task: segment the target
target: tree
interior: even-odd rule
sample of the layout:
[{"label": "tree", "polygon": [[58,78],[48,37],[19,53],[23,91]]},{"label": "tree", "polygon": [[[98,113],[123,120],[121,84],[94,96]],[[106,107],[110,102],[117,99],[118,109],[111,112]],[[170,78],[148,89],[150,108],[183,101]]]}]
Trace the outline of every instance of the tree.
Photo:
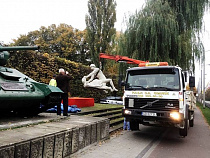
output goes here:
[{"label": "tree", "polygon": [[210,101],[210,88],[208,88],[205,93],[205,99],[208,101]]},{"label": "tree", "polygon": [[[22,46],[27,45],[38,45],[40,46],[40,50],[41,52],[50,54],[54,56],[58,56],[64,58],[69,59],[69,60],[88,64],[87,63],[85,59],[88,58],[88,51],[85,40],[85,31],[81,31],[72,27],[72,26],[65,24],[61,24],[57,26],[53,24],[47,27],[42,26],[39,30],[29,32],[27,35],[20,35],[20,37],[16,40],[14,40],[14,44],[12,45],[18,45]],[[81,48],[81,41],[83,41],[82,46]]]},{"label": "tree", "polygon": [[200,59],[201,55],[205,52],[204,48],[199,36],[202,31],[203,17],[205,10],[208,9],[209,5],[209,0],[192,0],[188,1],[178,0],[166,0],[169,4],[176,14],[176,18],[179,26],[179,34],[183,34],[186,32],[191,32],[190,36],[188,37],[192,40],[188,42],[190,43],[191,41],[191,52],[189,53],[189,57],[190,55],[192,59],[189,62],[187,66],[187,70],[190,67],[193,72],[195,71],[195,65],[194,60],[195,58]]},{"label": "tree", "polygon": [[[112,45],[111,40],[112,42],[112,36],[115,35],[116,31],[114,27],[114,23],[116,22],[116,2],[113,0],[89,0],[88,3],[88,12],[89,12],[86,16],[86,31],[87,29],[86,38],[92,59],[92,61],[95,65],[99,66],[99,52],[108,53],[107,51]],[[102,69],[104,66],[104,61],[102,64]]]},{"label": "tree", "polygon": [[205,8],[203,7],[209,2],[206,0],[193,0],[189,1],[177,0],[151,0],[147,2],[145,8],[133,15],[128,18],[127,28],[120,42],[120,52],[125,53],[121,55],[124,55],[141,60],[158,61],[166,61],[173,65],[178,65],[185,69],[194,71],[194,61],[195,57],[200,57],[200,53],[204,53],[204,49],[199,37],[199,32],[201,28],[202,24],[202,19],[203,13]]}]

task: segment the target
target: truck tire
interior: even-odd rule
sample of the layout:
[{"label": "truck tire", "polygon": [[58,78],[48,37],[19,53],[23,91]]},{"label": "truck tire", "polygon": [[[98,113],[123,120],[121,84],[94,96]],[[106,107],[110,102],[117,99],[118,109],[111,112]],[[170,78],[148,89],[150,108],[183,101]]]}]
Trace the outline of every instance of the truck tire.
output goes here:
[{"label": "truck tire", "polygon": [[189,126],[192,127],[194,126],[194,116],[192,120],[189,120]]},{"label": "truck tire", "polygon": [[188,130],[188,119],[185,119],[184,122],[184,128],[182,130],[180,127],[179,131],[179,135],[184,137],[187,136]]},{"label": "truck tire", "polygon": [[189,122],[189,126],[192,127],[194,126],[194,112],[190,112]]},{"label": "truck tire", "polygon": [[139,130],[139,123],[135,121],[131,120],[130,123],[130,128],[132,131]]}]

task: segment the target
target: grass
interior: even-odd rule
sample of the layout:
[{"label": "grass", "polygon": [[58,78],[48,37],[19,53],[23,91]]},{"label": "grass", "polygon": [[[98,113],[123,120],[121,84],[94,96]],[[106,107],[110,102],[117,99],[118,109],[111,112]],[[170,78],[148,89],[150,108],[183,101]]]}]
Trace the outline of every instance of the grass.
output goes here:
[{"label": "grass", "polygon": [[204,108],[206,109],[204,109],[202,104],[198,102],[195,104],[197,104],[197,108],[198,106],[199,108],[202,112],[208,124],[210,125],[210,108],[206,107]]},{"label": "grass", "polygon": [[95,103],[94,106],[90,107],[85,107],[81,108],[81,112],[85,112],[89,111],[100,110],[106,109],[117,108],[121,107],[122,109],[123,105],[119,105],[109,104],[103,104]]}]

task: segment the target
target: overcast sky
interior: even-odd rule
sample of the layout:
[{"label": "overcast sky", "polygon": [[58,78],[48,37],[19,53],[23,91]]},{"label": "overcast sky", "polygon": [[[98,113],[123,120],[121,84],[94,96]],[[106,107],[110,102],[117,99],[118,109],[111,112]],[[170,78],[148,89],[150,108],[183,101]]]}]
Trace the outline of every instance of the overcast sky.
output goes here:
[{"label": "overcast sky", "polygon": [[[63,23],[70,25],[75,28],[82,30],[86,28],[85,21],[85,15],[88,11],[87,4],[88,0],[1,0],[0,19],[1,22],[0,27],[0,42],[3,42],[5,44],[9,44],[13,39],[17,39],[21,34],[26,34],[31,31],[40,30],[38,29],[42,26],[48,27],[52,24],[60,25],[58,24]],[[117,14],[117,21],[115,25],[116,28],[119,32],[122,28],[122,24],[124,16],[130,14],[135,13],[136,9],[140,10],[145,1],[146,0],[116,0],[117,4],[116,12]],[[206,77],[207,79],[206,84],[210,79],[210,73],[207,72],[210,68],[210,51],[210,34],[210,13],[204,17],[205,27],[206,31],[204,32],[202,37],[204,45],[206,52]],[[196,80],[199,80],[200,69],[198,64],[196,67]]]},{"label": "overcast sky", "polygon": [[[52,24],[60,25],[58,24],[63,23],[73,26],[75,28],[82,30],[86,28],[85,19],[85,15],[88,11],[87,4],[88,0],[1,0],[1,7],[0,11],[1,19],[0,17],[1,23],[0,27],[1,33],[0,40],[7,44],[7,43],[12,42],[12,39],[16,39],[21,34],[26,34],[30,31],[38,30],[42,26],[48,27]],[[116,0],[117,4],[117,21],[115,25],[117,30],[121,31],[121,25],[123,20],[124,14],[134,13],[136,9],[140,9],[144,3],[144,0]]]}]

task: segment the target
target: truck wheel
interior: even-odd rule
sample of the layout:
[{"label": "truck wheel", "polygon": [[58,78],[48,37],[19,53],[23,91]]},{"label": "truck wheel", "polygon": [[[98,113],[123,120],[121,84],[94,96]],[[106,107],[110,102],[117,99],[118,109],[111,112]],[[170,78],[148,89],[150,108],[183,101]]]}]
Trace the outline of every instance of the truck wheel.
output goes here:
[{"label": "truck wheel", "polygon": [[179,135],[184,137],[187,136],[188,130],[188,119],[185,119],[184,124],[184,128],[183,129],[179,129]]},{"label": "truck wheel", "polygon": [[139,123],[135,121],[130,121],[130,128],[132,131],[139,130]]},{"label": "truck wheel", "polygon": [[192,120],[189,120],[189,126],[192,127],[194,126],[194,116]]},{"label": "truck wheel", "polygon": [[189,126],[192,127],[194,126],[194,114],[192,112],[189,122]]}]

